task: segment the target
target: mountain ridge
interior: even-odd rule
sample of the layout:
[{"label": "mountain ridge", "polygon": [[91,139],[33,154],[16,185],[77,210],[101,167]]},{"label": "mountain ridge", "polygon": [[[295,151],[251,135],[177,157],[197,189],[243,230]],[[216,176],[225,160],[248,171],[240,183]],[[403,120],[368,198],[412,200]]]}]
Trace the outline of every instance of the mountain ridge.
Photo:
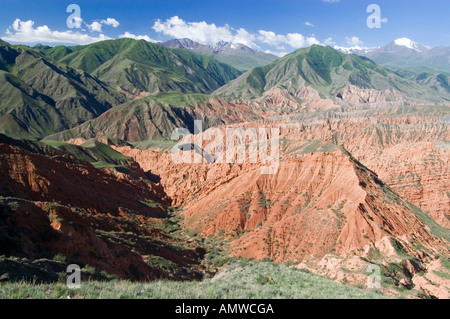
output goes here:
[{"label": "mountain ridge", "polygon": [[434,72],[445,72],[450,73],[450,47],[446,46],[431,47],[425,46],[406,37],[402,37],[394,40],[383,46],[371,48],[362,48],[358,46],[348,48],[336,46],[334,48],[348,54],[354,54],[368,57],[378,64],[394,70],[404,69],[411,70],[422,68],[427,68]]},{"label": "mountain ridge", "polygon": [[125,96],[89,74],[72,68],[41,55],[33,49],[21,46],[17,47],[1,41],[0,46],[0,62],[3,70],[0,70],[0,96],[0,132],[15,136],[26,136],[30,138],[42,137],[50,133],[73,127],[89,119],[96,117],[113,106],[127,101]]},{"label": "mountain ridge", "polygon": [[161,43],[162,46],[173,48],[178,48],[191,50],[205,55],[213,57],[219,61],[230,65],[241,71],[246,71],[254,67],[263,66],[279,58],[273,55],[265,53],[261,51],[255,50],[241,43],[233,43],[222,41],[212,45],[205,45],[186,38],[182,39],[174,39]]},{"label": "mountain ridge", "polygon": [[89,73],[112,86],[136,96],[144,92],[151,94],[170,91],[178,91],[184,93],[208,93],[223,85],[228,81],[240,75],[239,71],[227,65],[194,52],[166,48],[160,45],[151,43],[144,40],[125,39],[108,40],[86,45],[70,47],[60,47],[48,48],[38,47],[43,53],[51,57],[58,58],[59,61],[75,68],[81,69]]},{"label": "mountain ridge", "polygon": [[[439,97],[429,88],[418,84],[412,81],[402,78],[393,72],[376,64],[368,58],[355,55],[349,55],[341,53],[328,46],[313,45],[308,48],[300,49],[263,67],[254,68],[214,92],[214,94],[231,99],[253,99],[262,97],[265,93],[274,88],[282,89],[292,95],[297,95],[301,88],[307,86],[316,90],[322,99],[330,99],[338,103],[342,102],[342,90],[351,85],[363,90],[368,89],[376,90],[387,97],[392,93],[396,96],[393,101],[402,96],[404,101],[424,100],[433,101],[444,101],[447,96]],[[387,95],[382,92],[391,91]],[[379,101],[387,101],[383,99]]]}]

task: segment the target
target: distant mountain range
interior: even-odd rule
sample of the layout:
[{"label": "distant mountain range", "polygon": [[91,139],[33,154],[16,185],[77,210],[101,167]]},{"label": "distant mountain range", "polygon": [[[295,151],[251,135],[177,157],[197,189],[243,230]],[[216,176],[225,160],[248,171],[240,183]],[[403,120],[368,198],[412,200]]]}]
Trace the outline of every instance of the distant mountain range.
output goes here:
[{"label": "distant mountain range", "polygon": [[348,102],[352,104],[372,102],[391,102],[398,101],[403,103],[409,99],[420,101],[437,101],[450,98],[450,91],[442,90],[443,97],[438,95],[439,90],[428,87],[425,83],[420,84],[412,78],[408,79],[376,64],[365,57],[350,54],[344,54],[331,48],[318,45],[314,45],[308,48],[300,49],[263,67],[255,68],[217,90],[214,94],[230,99],[252,99],[259,98],[271,93],[274,89],[278,89],[296,99],[299,104],[304,99],[302,91],[306,87],[312,88],[317,96],[323,99],[330,99],[338,102]]},{"label": "distant mountain range", "polygon": [[85,72],[57,62],[40,54],[36,50],[23,46],[12,46],[0,40],[0,132],[10,135],[31,138],[42,137],[74,126],[96,117],[115,105],[120,104],[126,101],[126,96],[112,89],[105,83]]},{"label": "distant mountain range", "polygon": [[230,66],[208,57],[186,50],[174,50],[142,40],[127,39],[123,39],[103,41],[88,45],[68,47],[61,46],[51,47],[35,47],[39,52],[60,62],[89,73],[119,90],[127,94],[136,95],[147,92],[151,94],[169,91],[178,91],[184,93],[210,93],[230,80],[239,76],[241,72]]},{"label": "distant mountain range", "polygon": [[443,46],[432,48],[422,45],[407,38],[399,38],[382,47],[370,48],[363,48],[356,46],[348,48],[336,46],[334,48],[346,54],[354,54],[368,57],[376,63],[392,69],[406,69],[415,72],[427,72],[429,73],[444,72],[450,73],[450,47]]},{"label": "distant mountain range", "polygon": [[213,57],[219,61],[228,64],[241,71],[246,71],[254,67],[263,66],[277,59],[277,56],[252,49],[244,44],[227,42],[221,41],[213,45],[204,45],[186,38],[182,39],[175,39],[167,41],[160,45],[171,48],[177,48],[188,49],[198,53]]},{"label": "distant mountain range", "polygon": [[[32,48],[0,41],[0,132],[15,138],[41,139],[50,136],[56,140],[81,136],[88,138],[98,135],[117,137],[129,140],[166,139],[174,127],[187,126],[192,129],[191,119],[201,117],[209,126],[248,120],[295,111],[309,112],[315,109],[325,109],[377,103],[392,104],[437,103],[450,101],[449,75],[443,72],[419,73],[408,70],[391,71],[365,57],[342,53],[330,47],[317,45],[298,50],[280,59],[255,67],[244,73],[232,66],[217,60],[228,58],[236,62],[241,57],[268,57],[244,45],[221,42],[213,46],[206,46],[187,39],[173,40],[165,46],[140,40],[120,39],[104,41],[82,46],[36,46]],[[405,52],[409,54],[418,54],[432,50],[406,41],[396,41],[393,45],[373,52]],[[244,104],[234,103],[240,99]]]},{"label": "distant mountain range", "polygon": [[42,46],[31,48],[19,45],[11,45],[0,40],[0,132],[13,137],[32,138],[41,138],[73,127],[86,121],[97,117],[114,106],[122,104],[132,99],[162,92],[197,93],[210,93],[242,73],[228,65],[211,58],[186,50],[175,50],[141,40],[120,39],[95,43],[90,45],[69,47],[61,46],[52,47]]}]

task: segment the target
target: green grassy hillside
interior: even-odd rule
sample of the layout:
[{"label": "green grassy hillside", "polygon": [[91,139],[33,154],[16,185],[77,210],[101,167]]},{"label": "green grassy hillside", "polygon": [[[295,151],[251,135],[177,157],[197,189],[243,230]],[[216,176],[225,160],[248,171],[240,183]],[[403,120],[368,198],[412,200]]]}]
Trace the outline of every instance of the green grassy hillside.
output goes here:
[{"label": "green grassy hillside", "polygon": [[431,89],[401,77],[395,73],[377,65],[367,58],[354,55],[347,55],[325,46],[314,45],[308,48],[300,49],[263,67],[258,67],[251,70],[214,92],[214,94],[231,99],[237,99],[241,98],[252,99],[260,97],[268,90],[275,87],[283,89],[295,95],[302,87],[311,86],[324,98],[336,99],[336,94],[343,88],[349,84],[365,89],[388,90],[397,90],[412,98],[443,101]]},{"label": "green grassy hillside", "polygon": [[[176,298],[199,299],[337,299],[351,299],[355,298],[374,299],[387,298],[383,295],[376,292],[337,283],[323,277],[301,270],[282,265],[269,262],[249,262],[244,260],[227,266],[213,278],[200,281],[157,281],[146,283],[134,283],[127,281],[94,281],[82,283],[81,288],[74,290],[68,289],[65,283],[45,284],[35,285],[24,283],[14,283],[0,284],[0,298],[14,299],[19,298],[59,298],[64,299],[68,297],[93,299],[102,298],[133,298],[172,299]],[[269,276],[274,280],[269,280]]]},{"label": "green grassy hillside", "polygon": [[0,133],[4,133],[13,137],[26,138],[40,138],[53,133],[70,128],[90,119],[95,118],[113,106],[125,102],[127,98],[122,94],[117,92],[102,82],[83,71],[79,71],[44,56],[32,49],[22,46],[12,46],[4,42],[0,42],[0,59],[1,63],[0,78]]},{"label": "green grassy hillside", "polygon": [[82,46],[49,48],[45,47],[38,47],[44,54],[70,66],[88,72],[114,87],[118,87],[130,93],[145,92],[156,93],[160,92],[177,91],[185,93],[209,93],[240,75],[239,71],[230,66],[208,57],[184,49],[171,49],[142,40],[124,39],[104,41]]},{"label": "green grassy hillside", "polygon": [[131,101],[115,107],[106,112],[97,118],[86,122],[69,130],[48,136],[46,139],[65,141],[72,138],[79,137],[87,139],[99,137],[112,137],[131,142],[145,141],[155,139],[170,139],[172,131],[177,128],[186,128],[193,133],[194,120],[199,119],[203,120],[203,129],[219,125],[236,122],[245,119],[249,120],[258,118],[249,110],[228,107],[226,103],[218,98],[200,94],[166,93]]}]

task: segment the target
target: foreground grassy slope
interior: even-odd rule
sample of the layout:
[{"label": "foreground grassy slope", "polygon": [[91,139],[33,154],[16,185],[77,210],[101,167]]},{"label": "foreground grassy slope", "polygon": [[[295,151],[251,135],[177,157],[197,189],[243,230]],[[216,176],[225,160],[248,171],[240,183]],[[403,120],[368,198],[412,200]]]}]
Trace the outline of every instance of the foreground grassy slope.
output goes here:
[{"label": "foreground grassy slope", "polygon": [[287,266],[269,262],[263,262],[257,263],[243,260],[227,266],[213,278],[200,281],[156,281],[148,283],[134,283],[127,281],[106,281],[102,282],[96,281],[84,283],[80,289],[72,290],[68,289],[64,282],[49,284],[34,285],[22,282],[16,283],[0,284],[0,298],[13,298],[17,299],[28,298],[83,298],[95,299],[100,298],[146,298],[165,299],[169,298],[210,299],[222,298],[239,299],[245,298],[254,299],[306,299],[310,298],[319,299],[338,299],[343,298],[347,299],[362,298],[385,298],[383,294],[337,283],[317,275]]}]

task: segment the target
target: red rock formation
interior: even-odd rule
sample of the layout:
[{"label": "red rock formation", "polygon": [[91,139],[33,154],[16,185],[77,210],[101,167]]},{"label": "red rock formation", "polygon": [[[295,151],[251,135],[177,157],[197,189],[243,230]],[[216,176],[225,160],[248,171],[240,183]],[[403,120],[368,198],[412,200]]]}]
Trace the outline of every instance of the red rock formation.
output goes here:
[{"label": "red rock formation", "polygon": [[[449,256],[449,243],[433,230],[425,215],[402,199],[397,193],[423,209],[444,226],[448,202],[443,196],[448,188],[448,152],[446,144],[438,141],[448,139],[447,124],[421,123],[419,119],[398,117],[390,119],[307,121],[299,125],[292,123],[246,123],[243,127],[276,126],[281,127],[281,160],[278,172],[273,175],[261,175],[260,165],[242,164],[174,164],[169,154],[123,147],[115,148],[125,155],[133,157],[145,170],[149,169],[161,177],[161,183],[174,205],[184,206],[185,227],[204,237],[221,237],[230,243],[230,255],[260,260],[267,257],[279,262],[301,262],[310,265],[309,270],[337,278],[343,282],[356,283],[367,280],[367,275],[350,276],[339,270],[353,258],[371,258],[375,255],[383,256],[384,268],[390,264],[407,262],[399,255],[398,246],[408,255],[420,261],[422,272],[405,271],[419,289],[431,296],[445,296],[446,283],[432,276],[435,290],[425,284],[423,274],[439,254]],[[379,176],[330,142],[342,144],[353,151],[358,159],[370,166]],[[322,267],[329,256],[344,258],[333,267]],[[411,192],[416,184],[411,173],[423,184],[419,193]],[[394,283],[408,287],[413,284],[403,279]],[[358,264],[360,268],[368,265],[366,261]],[[316,136],[323,141],[313,141]]]},{"label": "red rock formation", "polygon": [[[2,247],[3,253],[32,259],[45,257],[50,258],[57,253],[63,254],[70,263],[87,264],[123,278],[145,280],[159,278],[185,278],[184,272],[170,272],[147,265],[147,255],[156,255],[168,259],[179,267],[192,268],[200,271],[199,256],[186,242],[173,238],[160,229],[167,215],[164,194],[158,186],[140,179],[118,177],[97,169],[85,162],[75,161],[70,157],[63,154],[51,157],[21,150],[5,144],[0,144],[0,178],[2,182],[0,190],[0,204],[1,208],[0,223],[6,233],[2,239],[8,241],[14,248]],[[188,270],[186,273],[196,277],[195,272]]]},{"label": "red rock formation", "polygon": [[[356,118],[345,120],[318,121],[318,120],[300,123],[287,122],[275,123],[247,123],[236,126],[245,128],[263,126],[267,127],[274,126],[280,127],[282,139],[288,141],[282,151],[283,158],[288,159],[296,154],[292,151],[304,144],[309,140],[324,140],[342,145],[352,153],[356,159],[378,174],[380,179],[384,181],[403,197],[429,214],[432,218],[445,227],[450,227],[450,200],[446,190],[450,189],[449,160],[449,150],[445,143],[440,141],[450,140],[450,131],[446,123],[429,123],[434,119],[426,116],[408,117],[403,116],[397,117],[379,117],[372,119],[360,119]],[[150,170],[162,176],[162,183],[166,191],[176,205],[181,204],[189,196],[208,186],[210,182],[206,183],[206,174],[200,167],[200,172],[188,172],[189,168],[182,166],[175,168],[171,165],[170,156],[150,151],[142,151],[135,149],[119,148],[120,152],[135,159],[145,171]],[[184,185],[193,181],[187,176],[195,177],[195,184]],[[180,174],[173,174],[175,169],[180,170]],[[182,180],[183,175],[187,182]]]},{"label": "red rock formation", "polygon": [[[333,274],[343,280],[354,282],[365,280],[368,276],[348,276],[332,267],[320,267],[333,256],[344,260],[335,264],[341,268],[353,258],[372,258],[374,254],[382,255],[386,267],[391,263],[403,263],[406,259],[399,257],[398,247],[421,264],[422,270],[433,264],[437,255],[449,256],[449,243],[437,233],[424,214],[402,199],[407,199],[427,213],[443,226],[448,226],[449,201],[445,191],[449,188],[449,152],[446,140],[450,139],[448,124],[433,122],[440,117],[436,115],[412,116],[384,116],[380,114],[373,118],[362,116],[347,117],[346,113],[326,119],[311,118],[300,123],[290,121],[276,122],[266,121],[240,124],[233,127],[279,127],[281,143],[280,167],[275,175],[261,175],[260,164],[175,164],[167,152],[148,150],[144,151],[130,147],[113,147],[120,152],[134,159],[143,169],[159,176],[164,190],[175,206],[183,206],[185,219],[184,226],[203,237],[219,237],[230,242],[230,255],[260,260],[267,257],[280,262],[302,262],[313,266],[308,269],[327,275]],[[437,286],[442,285],[437,291],[426,286],[422,273],[409,271],[405,265],[409,280],[413,278],[416,286],[431,295],[440,297],[446,285],[432,276]],[[338,145],[342,145],[352,153],[354,157],[339,149]],[[395,282],[408,288],[412,282]]]},{"label": "red rock formation", "polygon": [[383,91],[371,89],[363,89],[357,86],[349,84],[338,93],[337,97],[353,105],[357,105],[371,103],[382,103],[385,105],[390,102],[396,105],[404,105],[405,101],[409,100],[405,95],[396,90],[387,90]]},{"label": "red rock formation", "polygon": [[370,120],[331,120],[329,124],[323,123],[303,124],[299,125],[291,124],[281,125],[282,138],[290,138],[292,142],[289,148],[293,149],[302,144],[305,140],[320,139],[333,142],[342,145],[347,149],[363,164],[378,174],[380,178],[384,181],[403,197],[422,209],[441,225],[450,228],[450,198],[446,191],[450,188],[450,167],[449,163],[450,151],[446,143],[450,138],[449,124],[422,122],[420,118],[403,117],[395,118],[381,118]]},{"label": "red rock formation", "polygon": [[[167,154],[162,155],[151,152],[120,148],[125,155],[134,157],[145,168],[146,163],[154,168],[161,177],[166,191],[175,204],[185,206],[186,227],[198,230],[202,236],[223,234],[227,239],[234,239],[232,246],[236,255],[261,259],[265,257],[270,257],[278,261],[301,260],[308,256],[322,256],[332,249],[339,254],[352,253],[387,236],[399,238],[403,236],[418,236],[417,240],[427,247],[438,247],[432,236],[424,231],[424,226],[411,211],[411,208],[378,179],[376,175],[339,150],[329,153],[316,153],[303,155],[299,158],[281,162],[278,173],[274,175],[261,175],[260,165],[240,164],[171,164]],[[262,197],[270,201],[270,207],[265,207]],[[271,242],[277,239],[282,242],[276,246]],[[233,237],[243,235],[238,240]],[[257,227],[260,222],[263,227]],[[308,234],[305,238],[302,234]]]}]

